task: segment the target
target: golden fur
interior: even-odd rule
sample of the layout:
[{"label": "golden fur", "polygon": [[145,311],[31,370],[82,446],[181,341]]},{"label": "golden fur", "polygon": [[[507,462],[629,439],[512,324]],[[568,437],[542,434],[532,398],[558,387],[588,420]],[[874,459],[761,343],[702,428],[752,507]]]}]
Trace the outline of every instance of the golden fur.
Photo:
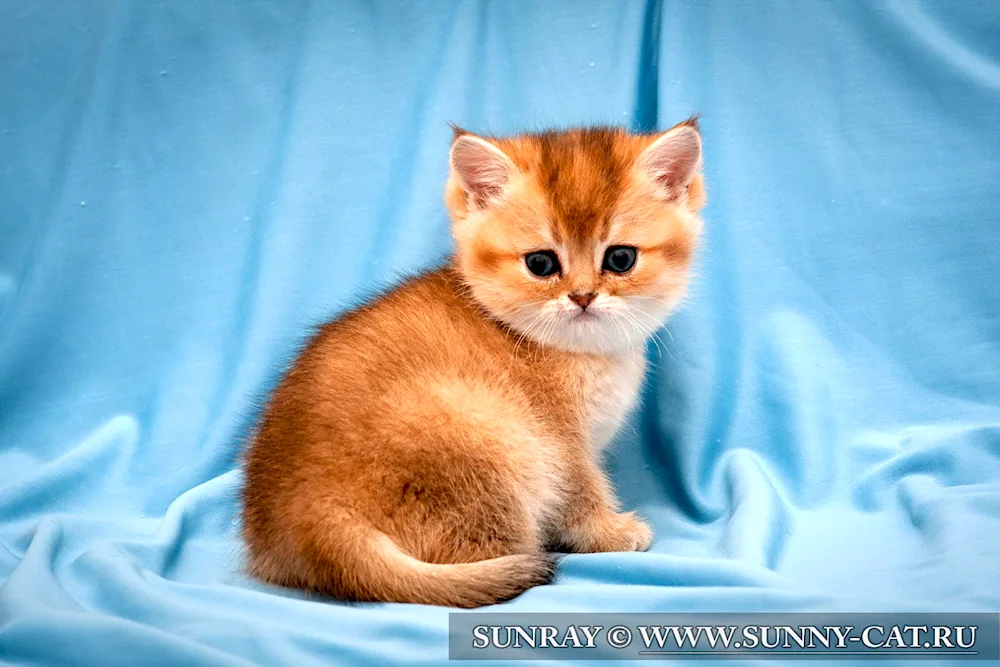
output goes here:
[{"label": "golden fur", "polygon": [[[700,173],[700,136],[693,120],[656,135],[636,135],[605,127],[487,139],[456,129],[445,199],[452,219],[457,253],[447,267],[421,275],[321,328],[276,390],[252,440],[247,457],[243,523],[251,573],[264,581],[323,592],[349,600],[378,600],[472,607],[506,600],[552,578],[554,549],[582,552],[645,550],[651,544],[651,529],[632,513],[620,513],[612,490],[600,468],[600,454],[635,402],[644,369],[644,341],[682,299],[701,226],[697,213],[705,198]],[[605,246],[626,245],[638,249],[638,262],[624,275],[600,269]],[[561,274],[540,279],[525,268],[525,254],[541,250],[557,253]]]}]

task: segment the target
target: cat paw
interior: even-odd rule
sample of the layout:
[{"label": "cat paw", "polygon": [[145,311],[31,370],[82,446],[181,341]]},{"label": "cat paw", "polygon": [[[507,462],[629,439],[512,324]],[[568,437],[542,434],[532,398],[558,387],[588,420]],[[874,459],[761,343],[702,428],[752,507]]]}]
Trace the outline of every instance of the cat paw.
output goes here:
[{"label": "cat paw", "polygon": [[653,536],[650,526],[631,512],[630,512],[616,515],[615,527],[611,535],[611,542],[616,543],[618,548],[612,549],[616,551],[647,551],[651,545]]},{"label": "cat paw", "polygon": [[647,551],[652,542],[652,532],[650,527],[633,513],[610,514],[595,525],[591,525],[591,538],[587,540],[581,551],[594,553],[599,552],[614,552]]}]

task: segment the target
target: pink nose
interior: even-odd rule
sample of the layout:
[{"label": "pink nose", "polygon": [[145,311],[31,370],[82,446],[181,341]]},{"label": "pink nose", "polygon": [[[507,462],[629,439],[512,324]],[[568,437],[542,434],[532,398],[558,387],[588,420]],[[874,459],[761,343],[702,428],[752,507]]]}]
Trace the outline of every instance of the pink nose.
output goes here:
[{"label": "pink nose", "polygon": [[576,293],[568,295],[569,299],[581,307],[581,309],[585,309],[593,302],[596,297],[596,294],[592,292],[586,293]]}]

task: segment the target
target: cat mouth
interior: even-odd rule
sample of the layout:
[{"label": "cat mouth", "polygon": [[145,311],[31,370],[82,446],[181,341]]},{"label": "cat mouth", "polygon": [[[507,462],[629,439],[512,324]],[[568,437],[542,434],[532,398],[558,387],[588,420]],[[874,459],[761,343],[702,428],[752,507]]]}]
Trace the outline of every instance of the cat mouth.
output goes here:
[{"label": "cat mouth", "polygon": [[570,321],[575,322],[591,322],[595,321],[599,319],[599,317],[596,313],[585,310],[581,310],[570,317]]}]

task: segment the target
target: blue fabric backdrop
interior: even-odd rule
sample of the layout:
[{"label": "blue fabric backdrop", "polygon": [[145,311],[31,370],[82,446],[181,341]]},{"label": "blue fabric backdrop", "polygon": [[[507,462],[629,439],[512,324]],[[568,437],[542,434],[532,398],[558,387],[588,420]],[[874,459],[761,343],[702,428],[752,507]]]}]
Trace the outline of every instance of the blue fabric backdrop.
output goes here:
[{"label": "blue fabric backdrop", "polygon": [[625,502],[650,518],[657,536],[651,553],[569,556],[555,581],[504,606],[504,611],[1000,610],[1000,4],[993,2],[757,2],[399,2],[0,0],[0,663],[170,665],[433,663],[446,659],[447,609],[400,605],[347,606],[257,585],[240,574],[237,532],[238,434],[308,327],[383,285],[443,259],[451,247],[442,200],[451,122],[491,133],[598,121],[661,129],[701,110],[710,201],[692,300],[665,331],[641,410],[618,440],[608,463]]}]

